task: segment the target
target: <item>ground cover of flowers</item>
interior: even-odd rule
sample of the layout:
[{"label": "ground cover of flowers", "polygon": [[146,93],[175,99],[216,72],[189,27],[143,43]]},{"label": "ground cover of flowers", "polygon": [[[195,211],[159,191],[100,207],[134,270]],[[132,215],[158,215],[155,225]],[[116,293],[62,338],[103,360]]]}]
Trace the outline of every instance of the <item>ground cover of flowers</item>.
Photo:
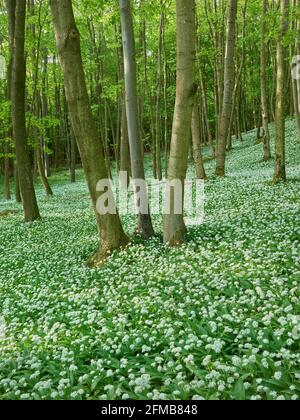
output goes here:
[{"label": "ground cover of flowers", "polygon": [[[206,186],[205,224],[189,229],[187,243],[179,249],[166,249],[159,237],[147,243],[134,242],[128,249],[115,253],[101,269],[91,270],[85,266],[85,260],[97,247],[98,238],[83,177],[74,185],[69,185],[66,171],[53,176],[54,199],[46,199],[39,187],[39,200],[43,220],[30,225],[23,225],[21,209],[13,203],[0,202],[0,210],[17,209],[17,214],[0,219],[0,399],[300,399],[299,304],[300,257],[300,151],[293,123],[287,122],[287,154],[289,182],[285,185],[270,186],[274,163],[261,163],[262,145],[255,145],[255,132],[246,135],[244,143],[236,142],[228,160],[228,177],[222,181],[213,177],[214,162],[206,164],[210,180]],[[134,230],[134,218],[126,217],[124,221],[128,233]],[[155,217],[156,228],[161,234],[161,218]]]}]

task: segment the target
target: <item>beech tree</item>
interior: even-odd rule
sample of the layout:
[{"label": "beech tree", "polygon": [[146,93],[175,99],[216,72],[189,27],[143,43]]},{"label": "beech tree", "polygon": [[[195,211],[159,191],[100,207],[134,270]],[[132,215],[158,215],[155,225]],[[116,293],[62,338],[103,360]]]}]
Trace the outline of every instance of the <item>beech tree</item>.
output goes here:
[{"label": "beech tree", "polygon": [[71,0],[50,0],[51,11],[54,25],[57,48],[64,79],[65,91],[72,125],[86,176],[100,237],[100,246],[99,250],[89,261],[89,265],[96,266],[100,264],[110,251],[125,245],[127,242],[127,238],[123,230],[121,222],[118,214],[99,214],[97,207],[97,200],[105,191],[97,191],[97,186],[98,182],[109,177],[105,163],[103,152],[103,145],[99,140],[95,122],[91,111],[83,67],[80,44],[80,35],[76,25]]},{"label": "beech tree", "polygon": [[200,122],[199,107],[197,103],[195,102],[193,109],[192,118],[192,138],[193,150],[193,154],[195,165],[197,178],[199,179],[203,179],[203,180],[207,179],[204,167],[202,155],[202,150],[200,138]]},{"label": "beech tree", "polygon": [[168,171],[168,181],[167,202],[170,205],[167,213],[164,218],[164,241],[172,246],[178,245],[183,241],[186,230],[184,220],[183,207],[180,214],[176,214],[175,210],[175,192],[171,182],[179,179],[183,187],[186,177],[190,139],[193,106],[196,89],[195,82],[195,64],[196,32],[195,23],[196,19],[195,12],[195,0],[176,0],[176,25],[177,55],[176,62],[177,68],[176,91],[176,98],[174,114]]},{"label": "beech tree", "polygon": [[[37,48],[34,47],[32,50],[33,62],[35,62],[35,67],[33,89],[33,95],[32,112],[37,119],[41,119],[46,113],[42,111],[47,107],[44,102],[47,102],[44,91],[41,96],[41,94],[38,88],[39,76],[39,65],[41,49],[41,39],[43,27],[41,20],[41,13],[42,3],[40,3],[38,13],[38,27],[36,32],[36,25],[33,23],[31,27],[32,34],[34,39],[37,39]],[[37,127],[33,127],[33,134],[35,138],[35,154],[38,172],[47,197],[54,195],[46,175],[46,166],[44,163],[43,158],[41,132]],[[29,3],[29,10],[32,18],[35,18],[35,0],[31,0]],[[45,83],[46,69],[43,67],[43,91]]]},{"label": "beech tree", "polygon": [[[300,59],[300,33],[299,35],[300,27],[300,21],[298,17],[295,24],[296,32],[295,53],[295,57],[292,63],[292,66],[296,66],[292,70],[292,74],[293,78],[292,82],[293,98],[294,111],[298,132],[298,137],[300,142],[300,77],[299,73]],[[294,8],[297,14],[297,7],[298,9],[300,4],[299,0],[294,0]]]},{"label": "beech tree", "polygon": [[268,102],[267,94],[266,77],[267,56],[266,33],[266,16],[268,8],[268,0],[263,0],[262,3],[261,41],[260,46],[260,64],[261,68],[260,73],[261,99],[262,117],[264,133],[263,141],[264,149],[264,160],[266,161],[270,160],[271,156],[270,143],[269,119]]},{"label": "beech tree", "polygon": [[222,109],[218,131],[217,141],[216,172],[216,176],[225,176],[226,147],[232,107],[232,101],[234,81],[234,53],[236,33],[237,2],[238,0],[229,0],[229,6],[227,28],[227,36],[225,57],[224,78],[224,85]]},{"label": "beech tree", "polygon": [[13,26],[14,20],[14,32],[11,26],[9,32],[13,38],[14,46],[13,50],[12,73],[11,95],[12,103],[12,117],[13,135],[15,146],[20,191],[23,205],[25,222],[31,222],[40,218],[39,209],[37,203],[33,181],[31,165],[28,153],[28,149],[26,131],[25,104],[26,62],[25,64],[25,29],[26,7],[26,0],[19,0],[16,2],[7,1],[7,7],[9,18],[9,24]]},{"label": "beech tree", "polygon": [[156,136],[156,142],[155,146],[156,156],[156,166],[157,178],[162,181],[162,174],[161,151],[161,146],[162,146],[161,142],[162,124],[160,112],[161,112],[161,101],[162,89],[163,67],[163,46],[164,26],[165,20],[164,11],[162,11],[160,18],[159,38],[158,53],[158,60],[157,58],[158,63],[157,85],[156,100],[157,104],[156,105],[156,130],[155,128]]},{"label": "beech tree", "polygon": [[[284,60],[284,75],[279,84],[280,68],[276,61],[277,33],[280,25],[278,1],[259,0],[223,1],[206,0],[196,2],[196,77],[198,94],[192,105],[192,115],[188,130],[186,122],[180,124],[184,131],[183,142],[178,142],[183,149],[175,159],[174,126],[170,123],[173,115],[178,116],[178,109],[184,108],[182,101],[176,100],[176,109],[174,113],[177,76],[183,72],[176,68],[176,3],[162,0],[144,1],[102,2],[100,8],[97,2],[84,0],[72,2],[82,40],[81,49],[89,106],[96,129],[93,134],[100,144],[109,177],[114,177],[117,172],[126,170],[133,179],[144,179],[147,172],[152,171],[154,178],[171,177],[170,162],[185,161],[185,140],[188,136],[190,156],[194,155],[197,177],[205,179],[212,166],[205,163],[217,157],[216,175],[225,175],[226,152],[243,141],[244,133],[255,129],[258,142],[263,141],[263,159],[267,161],[271,158],[270,142],[272,133],[268,124],[275,122],[278,141],[276,147],[276,172],[284,159],[284,147],[279,139],[284,128],[275,92],[283,80],[284,116],[295,116],[296,125],[300,133],[300,81],[292,78],[287,62],[298,64],[292,57],[299,54],[299,0],[290,0],[291,7],[288,21],[289,35],[282,37]],[[72,183],[75,179],[75,168],[80,167],[82,153],[77,153],[76,140],[77,134],[69,108],[69,100],[64,93],[66,89],[56,52],[48,2],[27,0],[28,9],[26,25],[26,138],[27,158],[34,180],[43,185],[48,195],[52,193],[47,177],[51,172],[68,167]],[[11,102],[12,63],[8,59],[7,80],[0,81],[0,180],[5,180],[0,194],[9,199],[14,176],[16,198],[20,201],[14,140],[11,131],[9,102]],[[5,0],[0,1],[0,52],[7,59],[14,54],[14,29],[15,13],[5,14]],[[151,215],[143,209],[138,216],[137,229],[145,239],[153,235]],[[17,2],[12,0],[6,3],[11,11]],[[189,61],[184,58],[181,63],[189,66]],[[180,173],[185,174],[185,162]],[[137,187],[136,200],[141,195]],[[9,21],[10,35],[6,34]],[[120,9],[123,22],[120,26]],[[121,48],[125,39],[126,49]],[[64,72],[64,78],[71,77]],[[183,225],[178,230],[185,231]]]},{"label": "beech tree", "polygon": [[285,143],[285,89],[286,83],[285,79],[286,75],[286,55],[285,48],[283,44],[288,27],[289,5],[289,0],[279,0],[280,10],[280,27],[276,44],[276,61],[277,65],[276,84],[276,97],[275,120],[276,129],[275,150],[275,165],[274,182],[282,181],[286,181]]},{"label": "beech tree", "polygon": [[[124,58],[126,111],[127,117],[129,143],[131,163],[131,169],[133,180],[134,192],[138,202],[138,187],[134,185],[136,180],[145,180],[145,174],[140,133],[138,108],[137,85],[137,81],[135,55],[135,45],[131,6],[130,0],[120,0],[121,25],[122,31],[123,48]],[[143,207],[149,210],[144,214],[142,210],[138,212],[138,231],[142,237],[146,239],[154,235],[154,233],[148,204],[145,202]]]},{"label": "beech tree", "polygon": [[[11,102],[11,94],[12,72],[13,54],[14,42],[15,20],[15,13],[9,13],[9,6],[12,11],[15,11],[16,0],[11,0],[9,5],[8,4],[9,0],[6,0],[8,14],[8,28],[9,38],[10,56],[7,71],[7,88],[6,93],[8,102]],[[11,200],[10,177],[10,160],[7,156],[10,150],[10,149],[8,144],[6,140],[4,147],[4,151],[5,155],[4,164],[5,188],[4,196],[6,200]],[[8,138],[12,137],[12,131],[10,127],[6,134]]]}]

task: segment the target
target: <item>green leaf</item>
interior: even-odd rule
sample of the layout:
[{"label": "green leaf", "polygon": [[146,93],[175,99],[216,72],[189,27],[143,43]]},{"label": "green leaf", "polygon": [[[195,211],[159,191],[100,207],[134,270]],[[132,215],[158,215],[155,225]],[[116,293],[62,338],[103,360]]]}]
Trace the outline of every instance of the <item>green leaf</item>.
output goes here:
[{"label": "green leaf", "polygon": [[244,386],[243,381],[242,379],[239,379],[236,383],[234,387],[234,396],[236,400],[245,400],[246,398],[246,394]]}]

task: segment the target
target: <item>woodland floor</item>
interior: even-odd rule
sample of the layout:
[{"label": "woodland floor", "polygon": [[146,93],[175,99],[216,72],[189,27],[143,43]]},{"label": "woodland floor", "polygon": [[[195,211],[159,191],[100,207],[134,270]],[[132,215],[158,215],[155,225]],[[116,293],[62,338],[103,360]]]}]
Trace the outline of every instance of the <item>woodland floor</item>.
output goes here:
[{"label": "woodland floor", "polygon": [[[56,196],[47,200],[38,185],[38,196],[43,220],[30,225],[23,224],[21,207],[0,200],[0,211],[11,209],[18,213],[0,218],[0,399],[202,399],[300,399],[300,354],[299,349],[300,327],[299,287],[300,265],[300,150],[294,125],[290,120],[287,124],[287,158],[289,182],[285,185],[271,186],[274,162],[262,163],[262,145],[255,145],[255,131],[245,135],[243,143],[236,141],[228,159],[228,176],[224,179],[213,178],[214,162],[206,164],[210,180],[206,185],[205,224],[189,229],[187,242],[181,249],[166,249],[159,237],[145,244],[135,243],[128,249],[115,253],[101,269],[89,270],[84,261],[96,250],[98,239],[83,174],[75,185],[69,185],[67,171],[54,174],[51,179]],[[125,227],[130,232],[134,231],[134,217],[125,217]],[[156,230],[161,232],[161,217],[155,217]]]}]

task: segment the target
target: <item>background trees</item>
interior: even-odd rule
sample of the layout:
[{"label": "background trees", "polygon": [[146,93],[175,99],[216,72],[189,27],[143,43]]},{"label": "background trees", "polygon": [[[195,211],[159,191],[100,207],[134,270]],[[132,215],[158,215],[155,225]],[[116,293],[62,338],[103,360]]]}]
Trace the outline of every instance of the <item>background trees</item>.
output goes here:
[{"label": "background trees", "polygon": [[[201,162],[201,148],[209,145],[211,157],[217,152],[217,175],[225,175],[225,154],[236,146],[234,139],[242,141],[244,132],[257,129],[257,142],[262,142],[262,150],[265,161],[277,155],[276,173],[282,172],[280,161],[284,161],[283,142],[279,140],[283,127],[283,118],[289,115],[299,116],[299,81],[292,80],[289,63],[299,50],[299,2],[290,0],[286,4],[291,6],[285,15],[286,29],[281,31],[279,1],[219,1],[195,1],[196,17],[196,43],[195,78],[197,89],[193,122],[189,143],[194,149],[194,159],[198,176],[205,178],[205,170]],[[115,1],[73,0],[72,4],[81,38],[82,61],[86,78],[86,88],[95,129],[94,135],[101,139],[101,148],[108,173],[112,175],[121,169],[143,177],[143,157],[150,163],[154,178],[160,179],[166,175],[169,166],[172,131],[172,120],[176,98],[176,39],[178,35],[176,24],[176,3],[169,0],[131,1],[132,27],[134,37],[135,61],[131,53],[122,49],[120,7]],[[71,111],[65,91],[65,84],[57,54],[48,2],[30,0],[25,25],[25,46],[27,51],[26,90],[26,136],[27,157],[34,179],[38,174],[50,195],[49,178],[52,170],[64,167],[68,169],[71,181],[75,181],[76,166],[83,163],[76,145],[77,134],[71,124]],[[2,194],[9,198],[14,174],[16,199],[19,185],[15,163],[16,145],[11,135],[10,112],[10,65],[6,80],[0,82],[0,117],[1,121],[0,140],[0,172],[5,178]],[[1,52],[8,63],[13,46],[9,41],[6,1],[1,0],[0,5]],[[125,100],[124,53],[130,66],[130,78],[136,92],[127,103],[131,103],[130,112],[126,114]],[[268,122],[276,122],[278,138],[276,154],[270,144]],[[149,229],[140,227],[144,224],[139,217],[139,230],[153,232],[150,226],[150,217],[146,216]],[[283,90],[281,106],[277,90],[280,84]],[[277,66],[279,38],[282,58]],[[128,87],[131,82],[126,72]],[[127,88],[127,98],[132,89]],[[132,153],[128,153],[130,141]],[[130,127],[128,136],[127,121]],[[15,3],[10,0],[9,7]],[[184,134],[182,144],[186,142]]]}]

